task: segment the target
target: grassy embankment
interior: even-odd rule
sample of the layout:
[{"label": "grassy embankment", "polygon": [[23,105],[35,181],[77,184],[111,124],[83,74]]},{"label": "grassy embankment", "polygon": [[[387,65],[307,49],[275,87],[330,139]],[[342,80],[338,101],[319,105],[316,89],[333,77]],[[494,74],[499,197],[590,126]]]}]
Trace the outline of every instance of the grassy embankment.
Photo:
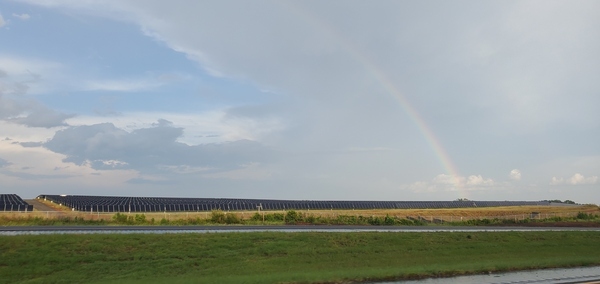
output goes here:
[{"label": "grassy embankment", "polygon": [[267,232],[263,233],[178,234],[148,235],[141,234],[123,235],[74,235],[0,236],[0,283],[250,283],[299,283],[405,279],[542,268],[593,265],[600,265],[600,234],[596,232],[528,232],[386,233],[286,233]]},{"label": "grassy embankment", "polygon": [[[536,223],[569,222],[583,225],[600,226],[600,208],[596,206],[530,206],[440,209],[409,209],[387,210],[340,210],[259,212],[225,212],[221,211],[205,212],[188,212],[122,213],[95,213],[71,211],[12,213],[0,213],[0,225],[6,226],[15,225],[194,225],[227,224],[253,225],[266,224],[276,225],[289,224],[340,225],[403,225],[416,226],[432,224],[459,225],[520,225]],[[55,204],[51,204],[59,209],[64,209]]]}]

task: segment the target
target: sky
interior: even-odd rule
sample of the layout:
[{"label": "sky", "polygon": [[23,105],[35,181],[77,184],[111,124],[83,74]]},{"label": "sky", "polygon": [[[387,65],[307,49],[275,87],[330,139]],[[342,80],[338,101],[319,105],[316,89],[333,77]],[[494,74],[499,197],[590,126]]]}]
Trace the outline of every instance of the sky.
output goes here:
[{"label": "sky", "polygon": [[45,194],[289,199],[310,200],[534,200],[568,199],[580,203],[600,203],[600,1],[280,1],[38,0],[0,0],[0,192],[18,194],[26,199]]}]

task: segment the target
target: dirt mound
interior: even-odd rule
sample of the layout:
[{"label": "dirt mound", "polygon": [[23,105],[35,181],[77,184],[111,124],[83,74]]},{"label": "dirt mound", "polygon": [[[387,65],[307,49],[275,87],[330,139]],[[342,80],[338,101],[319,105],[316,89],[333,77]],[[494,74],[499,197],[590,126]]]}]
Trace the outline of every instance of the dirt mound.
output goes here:
[{"label": "dirt mound", "polygon": [[29,200],[25,200],[28,204],[33,205],[35,211],[60,211],[43,203],[35,199],[27,199]]}]

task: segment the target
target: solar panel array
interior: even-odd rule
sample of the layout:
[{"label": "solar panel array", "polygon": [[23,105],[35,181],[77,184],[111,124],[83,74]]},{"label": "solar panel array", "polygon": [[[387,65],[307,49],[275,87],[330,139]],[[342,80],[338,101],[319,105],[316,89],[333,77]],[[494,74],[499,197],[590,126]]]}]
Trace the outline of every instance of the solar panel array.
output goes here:
[{"label": "solar panel array", "polygon": [[0,194],[0,211],[33,211],[33,205],[30,205],[24,201],[21,197],[15,194]]},{"label": "solar panel array", "polygon": [[304,200],[280,200],[258,199],[231,199],[209,198],[172,198],[150,197],[129,197],[62,195],[40,195],[38,198],[52,201],[79,211],[106,212],[147,212],[210,211],[214,210],[235,211],[278,210],[318,210],[341,209],[351,210],[378,209],[427,209],[481,207],[540,205],[550,205],[548,201],[326,201]]}]

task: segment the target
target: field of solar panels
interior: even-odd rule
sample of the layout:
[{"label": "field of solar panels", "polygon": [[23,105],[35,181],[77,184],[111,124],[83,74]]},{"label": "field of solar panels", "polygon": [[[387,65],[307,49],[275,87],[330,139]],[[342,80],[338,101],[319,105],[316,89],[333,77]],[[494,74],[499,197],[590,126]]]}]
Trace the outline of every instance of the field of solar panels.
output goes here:
[{"label": "field of solar panels", "polygon": [[471,208],[513,206],[548,206],[552,203],[545,201],[330,201],[296,200],[243,199],[193,198],[173,198],[139,197],[91,196],[63,195],[40,195],[37,199],[42,199],[66,206],[76,211],[93,212],[183,212],[220,210],[225,211],[288,210],[362,210],[385,209],[431,209],[454,208]]},{"label": "field of solar panels", "polygon": [[33,206],[27,203],[19,196],[15,194],[0,194],[0,211],[31,211],[33,210]]},{"label": "field of solar panels", "polygon": [[[600,208],[592,205],[573,205],[540,201],[344,201],[315,201],[251,199],[185,198],[129,197],[103,196],[50,195],[40,195],[36,199],[27,201],[35,205],[31,213],[31,205],[12,205],[6,208],[20,208],[28,214],[11,213],[0,213],[0,225],[13,225],[26,224],[30,225],[107,224],[149,225],[157,224],[166,225],[241,224],[253,225],[264,224],[367,225],[418,225],[437,224],[462,225],[525,224],[531,221],[541,222],[556,221],[578,221],[577,226],[598,226],[597,222],[581,223],[600,215]],[[27,204],[16,195],[11,195],[3,199],[21,200],[13,204]]]}]

